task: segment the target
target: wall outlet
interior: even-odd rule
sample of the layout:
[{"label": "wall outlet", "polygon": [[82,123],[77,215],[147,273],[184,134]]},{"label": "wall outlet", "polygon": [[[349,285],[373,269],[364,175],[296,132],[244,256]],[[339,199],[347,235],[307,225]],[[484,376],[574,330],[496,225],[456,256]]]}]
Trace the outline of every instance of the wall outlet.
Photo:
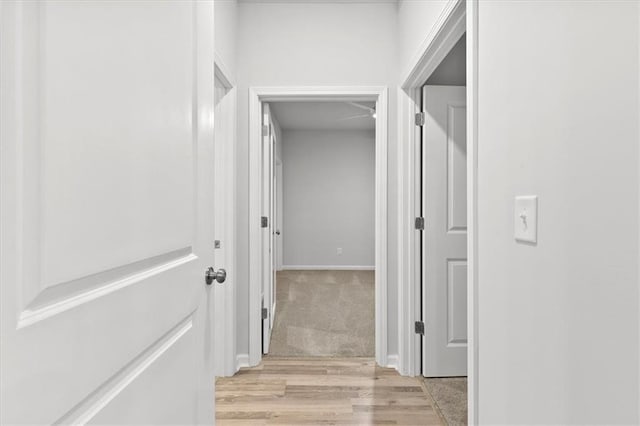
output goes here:
[{"label": "wall outlet", "polygon": [[341,248],[337,248],[337,255],[342,255],[343,251],[343,249]]}]

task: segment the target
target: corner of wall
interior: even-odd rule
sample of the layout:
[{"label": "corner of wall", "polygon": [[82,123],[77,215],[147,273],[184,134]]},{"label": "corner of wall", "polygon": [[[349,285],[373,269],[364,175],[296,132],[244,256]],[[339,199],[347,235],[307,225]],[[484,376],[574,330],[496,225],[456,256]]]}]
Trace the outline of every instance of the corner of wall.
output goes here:
[{"label": "corner of wall", "polygon": [[397,354],[388,354],[387,359],[387,363],[386,367],[396,369],[399,373],[399,355]]},{"label": "corner of wall", "polygon": [[240,370],[240,368],[246,367],[250,366],[249,360],[249,356],[246,352],[241,354],[237,354],[236,359],[236,372]]}]

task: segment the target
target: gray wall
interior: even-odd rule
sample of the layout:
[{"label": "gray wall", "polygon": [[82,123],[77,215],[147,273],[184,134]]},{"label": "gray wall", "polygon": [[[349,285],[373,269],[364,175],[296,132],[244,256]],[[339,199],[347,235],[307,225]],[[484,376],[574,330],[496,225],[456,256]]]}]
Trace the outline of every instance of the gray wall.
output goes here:
[{"label": "gray wall", "polygon": [[[284,244],[284,268],[312,266],[322,267],[341,266],[356,266],[373,267],[375,263],[375,131],[285,130],[283,136],[284,194],[284,220],[282,233]],[[337,255],[337,248],[342,248],[342,255]]]}]

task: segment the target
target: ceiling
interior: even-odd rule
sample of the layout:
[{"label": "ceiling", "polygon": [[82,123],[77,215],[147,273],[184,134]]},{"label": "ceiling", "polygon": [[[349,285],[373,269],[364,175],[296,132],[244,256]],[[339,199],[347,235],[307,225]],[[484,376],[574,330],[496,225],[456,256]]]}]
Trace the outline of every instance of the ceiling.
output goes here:
[{"label": "ceiling", "polygon": [[[269,104],[272,112],[281,128],[286,130],[375,130],[375,121],[366,110],[346,102],[273,102]],[[358,104],[374,108],[375,102],[358,102]],[[346,119],[346,118],[365,115],[365,117]]]},{"label": "ceiling", "polygon": [[399,0],[238,0],[238,2],[243,3],[397,3]]}]

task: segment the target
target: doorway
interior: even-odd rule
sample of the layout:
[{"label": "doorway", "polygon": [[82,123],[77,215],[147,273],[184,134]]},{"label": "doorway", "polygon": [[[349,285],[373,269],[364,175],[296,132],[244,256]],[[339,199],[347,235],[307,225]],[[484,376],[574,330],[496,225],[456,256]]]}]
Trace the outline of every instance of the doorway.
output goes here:
[{"label": "doorway", "polygon": [[[273,260],[265,260],[265,249],[272,243],[264,244],[263,235],[273,235],[278,229],[269,229],[269,219],[263,219],[263,212],[267,210],[263,204],[264,176],[262,172],[263,152],[265,136],[263,103],[272,104],[279,102],[334,102],[373,103],[376,115],[375,126],[375,199],[374,206],[375,214],[374,223],[375,227],[374,264],[376,272],[374,280],[375,298],[375,353],[377,364],[387,366],[386,321],[386,237],[386,189],[387,173],[386,167],[387,147],[387,89],[379,87],[369,88],[321,88],[252,88],[250,92],[250,214],[256,221],[251,221],[250,238],[250,365],[256,365],[260,362],[263,352],[263,335],[268,336],[265,332],[266,320],[271,327],[270,311],[264,315],[263,307],[269,309],[270,302],[264,306],[265,280],[271,280],[272,274],[263,265],[273,266]],[[266,222],[267,232],[261,226]],[[287,250],[284,246],[285,264]],[[286,181],[286,166],[283,162],[285,168],[284,175]]]},{"label": "doorway", "polygon": [[[273,225],[263,230],[265,261],[262,265],[273,266],[265,272],[263,308],[270,307],[263,323],[263,352],[275,356],[304,356],[375,357],[374,283],[375,253],[375,133],[376,110],[374,102],[270,102],[263,104],[264,128],[263,158],[271,158],[270,164],[263,163],[265,182],[262,199],[271,199],[270,205],[262,206]],[[282,259],[280,267],[275,262],[280,244]],[[271,256],[266,255],[272,247]]]},{"label": "doorway", "polygon": [[[401,320],[405,325],[400,333],[400,373],[421,376],[426,372],[430,376],[438,376],[425,365],[425,357],[435,362],[448,361],[447,349],[455,349],[457,370],[445,372],[443,376],[467,374],[468,380],[454,406],[464,406],[468,415],[461,414],[460,422],[477,423],[477,374],[477,299],[474,287],[477,278],[476,261],[476,184],[475,117],[477,44],[475,20],[477,16],[474,3],[452,2],[437,24],[438,28],[420,48],[420,60],[403,75],[399,97],[401,141],[400,169],[404,169],[408,179],[400,189],[401,209],[401,251],[404,255],[399,277]],[[466,233],[466,251],[434,255],[433,244],[442,239],[436,234],[425,236],[430,221],[438,220],[423,202],[425,180],[432,171],[426,169],[423,177],[423,138],[427,116],[423,102],[424,92],[437,85],[456,85],[460,83],[448,81],[437,83],[428,80],[436,76],[449,78],[465,74],[466,93],[462,97],[463,101],[445,108],[445,123],[436,125],[436,132],[440,133],[441,149],[445,147],[446,157],[436,166],[447,171],[439,177],[441,185],[431,180],[446,196],[444,201],[430,202],[443,224],[438,224],[440,234],[461,237]],[[447,134],[456,132],[447,121],[452,124],[464,122],[464,149],[457,150]],[[444,344],[428,348],[423,355],[423,347],[428,339],[429,328],[427,321],[439,329]],[[444,59],[457,49],[464,60],[454,61]],[[445,275],[445,281],[434,279],[434,274]],[[456,191],[448,191],[452,186],[457,186]],[[457,180],[456,185],[444,185]],[[466,174],[460,169],[466,165]],[[437,304],[429,308],[428,302]],[[450,168],[452,162],[459,164]]]},{"label": "doorway", "polygon": [[463,35],[431,75],[422,88],[420,193],[422,215],[425,219],[421,234],[422,298],[422,316],[425,326],[422,342],[422,372],[425,377],[443,377],[466,376],[467,326],[466,298],[467,266],[467,209],[466,196],[467,190],[466,167],[466,37]]},{"label": "doorway", "polygon": [[420,122],[421,131],[419,184],[421,215],[424,219],[421,231],[421,322],[423,329],[421,340],[422,359],[421,369],[426,385],[447,423],[464,424],[467,420],[467,220],[466,59],[466,37],[464,33],[425,82],[422,88]]}]

